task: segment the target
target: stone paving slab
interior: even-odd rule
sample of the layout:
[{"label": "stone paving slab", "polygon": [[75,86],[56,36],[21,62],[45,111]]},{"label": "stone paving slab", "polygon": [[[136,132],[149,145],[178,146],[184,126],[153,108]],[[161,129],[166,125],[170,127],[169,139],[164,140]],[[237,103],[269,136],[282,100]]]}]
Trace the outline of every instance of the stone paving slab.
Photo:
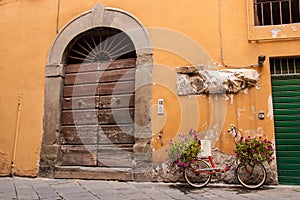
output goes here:
[{"label": "stone paving slab", "polygon": [[15,177],[11,178],[3,177],[0,180],[0,199],[7,200],[11,199],[26,200],[44,199],[51,200],[109,200],[195,200],[209,199],[218,200],[249,200],[266,199],[278,200],[283,199],[296,200],[300,200],[300,186],[265,186],[258,190],[247,190],[238,185],[211,184],[206,187],[201,189],[193,188],[184,183],[155,183],[149,182],[145,183],[129,182],[107,181],[68,179],[54,179],[32,178],[27,178]]}]

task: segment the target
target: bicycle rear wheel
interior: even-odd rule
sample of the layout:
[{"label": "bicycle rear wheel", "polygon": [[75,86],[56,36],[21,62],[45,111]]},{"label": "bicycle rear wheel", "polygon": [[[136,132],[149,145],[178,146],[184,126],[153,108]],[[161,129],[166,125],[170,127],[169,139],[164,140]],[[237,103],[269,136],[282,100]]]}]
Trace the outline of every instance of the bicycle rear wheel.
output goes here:
[{"label": "bicycle rear wheel", "polygon": [[201,160],[197,160],[197,161],[190,165],[192,166],[185,168],[184,173],[184,177],[187,183],[192,186],[195,187],[200,188],[204,187],[210,182],[211,178],[211,174],[208,174],[207,171],[204,170],[211,167],[205,162]]},{"label": "bicycle rear wheel", "polygon": [[238,180],[241,185],[248,189],[256,189],[260,187],[265,183],[266,179],[267,176],[265,167],[261,164],[252,165],[248,164],[243,164],[245,165],[239,164],[236,170],[236,176]]}]

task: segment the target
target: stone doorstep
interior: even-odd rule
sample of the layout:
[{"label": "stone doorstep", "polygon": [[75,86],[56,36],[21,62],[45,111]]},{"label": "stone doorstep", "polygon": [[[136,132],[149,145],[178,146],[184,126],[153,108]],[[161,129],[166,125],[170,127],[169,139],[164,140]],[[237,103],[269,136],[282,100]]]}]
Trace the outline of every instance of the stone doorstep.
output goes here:
[{"label": "stone doorstep", "polygon": [[58,166],[56,167],[55,168],[55,173],[54,178],[58,178],[77,179],[92,179],[111,180],[132,181],[133,181],[133,172],[132,168],[116,168],[96,167],[89,167],[69,166]]}]

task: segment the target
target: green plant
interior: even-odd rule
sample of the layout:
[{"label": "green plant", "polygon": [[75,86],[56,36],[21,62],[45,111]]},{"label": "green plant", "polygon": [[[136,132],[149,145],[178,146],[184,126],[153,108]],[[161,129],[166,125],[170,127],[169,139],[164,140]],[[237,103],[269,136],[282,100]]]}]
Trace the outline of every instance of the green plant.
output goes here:
[{"label": "green plant", "polygon": [[200,139],[199,139],[195,130],[190,130],[189,134],[187,135],[181,135],[179,140],[177,141],[172,141],[172,139],[169,143],[168,154],[168,158],[166,162],[170,173],[181,173],[185,170],[184,169],[188,167],[197,160],[197,156],[201,149]]},{"label": "green plant", "polygon": [[274,150],[272,142],[266,139],[262,139],[262,137],[253,137],[249,136],[246,138],[241,137],[236,146],[236,150],[235,151],[237,159],[240,163],[245,164],[253,164],[253,165],[267,161],[269,163],[274,159],[273,154],[274,154]]}]

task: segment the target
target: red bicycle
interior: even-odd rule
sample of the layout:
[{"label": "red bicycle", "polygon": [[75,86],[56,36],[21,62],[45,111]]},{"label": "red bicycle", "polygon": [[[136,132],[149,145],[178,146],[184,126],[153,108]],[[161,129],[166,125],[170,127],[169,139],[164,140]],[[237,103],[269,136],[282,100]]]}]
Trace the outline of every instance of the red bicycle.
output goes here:
[{"label": "red bicycle", "polygon": [[[194,187],[201,188],[206,186],[211,180],[211,176],[217,173],[225,173],[231,169],[232,165],[228,165],[223,168],[219,168],[215,166],[212,156],[199,156],[196,162],[192,164],[184,170],[184,177],[188,184]],[[256,189],[260,187],[265,183],[267,176],[266,169],[261,163],[255,164],[247,163],[249,164],[236,163],[237,166],[235,172],[237,179],[241,185],[248,189]],[[237,135],[237,130],[236,126],[232,125],[228,132],[233,135],[234,141],[237,145],[236,139]]]}]

